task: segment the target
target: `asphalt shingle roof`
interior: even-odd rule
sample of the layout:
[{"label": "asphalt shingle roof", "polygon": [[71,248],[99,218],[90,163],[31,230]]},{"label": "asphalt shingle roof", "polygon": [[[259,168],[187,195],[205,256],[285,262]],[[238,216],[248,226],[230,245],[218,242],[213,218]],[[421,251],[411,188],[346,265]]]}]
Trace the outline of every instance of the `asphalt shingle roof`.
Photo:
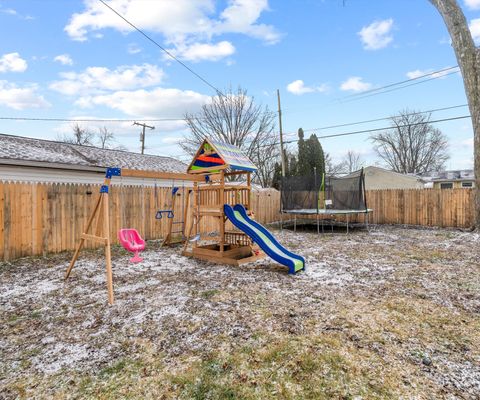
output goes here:
[{"label": "asphalt shingle roof", "polygon": [[83,146],[59,142],[10,135],[0,134],[0,164],[2,159],[12,160],[54,163],[79,166],[98,167],[102,168],[113,167],[164,172],[186,172],[187,165],[180,161],[170,157],[151,155],[143,155],[131,152],[118,150],[104,149],[91,146]]}]

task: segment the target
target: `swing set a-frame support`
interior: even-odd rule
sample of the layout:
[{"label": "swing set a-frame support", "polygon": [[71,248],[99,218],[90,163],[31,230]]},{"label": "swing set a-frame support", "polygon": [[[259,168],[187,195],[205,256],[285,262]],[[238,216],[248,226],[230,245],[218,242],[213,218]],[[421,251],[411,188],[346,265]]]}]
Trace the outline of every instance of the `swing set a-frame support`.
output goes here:
[{"label": "swing set a-frame support", "polygon": [[[100,191],[100,195],[96,203],[93,211],[88,220],[84,232],[80,235],[80,240],[67,270],[65,274],[65,281],[69,278],[71,272],[79,256],[79,254],[84,245],[86,240],[88,240],[103,244],[105,248],[106,268],[106,276],[108,296],[108,300],[109,304],[113,304],[114,300],[113,287],[113,279],[111,257],[110,224],[109,213],[109,187],[112,176],[119,176],[122,171],[118,168],[108,168],[105,179]],[[94,219],[98,215],[96,222],[95,227],[90,234]]]},{"label": "swing set a-frame support", "polygon": [[80,236],[80,240],[65,274],[65,280],[68,279],[81,251],[87,240],[103,244],[105,248],[106,268],[106,278],[109,304],[113,304],[114,300],[113,285],[113,279],[111,255],[110,223],[109,212],[109,194],[110,184],[112,177],[116,176],[140,178],[165,179],[170,179],[192,181],[199,181],[204,178],[188,174],[150,171],[144,171],[115,168],[107,168],[105,178],[103,184],[100,189],[100,195],[97,200],[84,230]]}]

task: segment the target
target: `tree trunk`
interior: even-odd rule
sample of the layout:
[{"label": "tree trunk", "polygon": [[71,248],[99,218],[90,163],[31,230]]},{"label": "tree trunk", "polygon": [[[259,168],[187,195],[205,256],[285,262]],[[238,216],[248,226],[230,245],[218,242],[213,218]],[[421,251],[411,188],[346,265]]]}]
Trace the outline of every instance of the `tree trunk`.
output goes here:
[{"label": "tree trunk", "polygon": [[459,66],[462,74],[473,126],[474,136],[474,168],[475,178],[474,223],[477,230],[480,230],[480,51],[476,48],[465,17],[459,5],[456,0],[429,0],[437,9],[441,15],[448,29]]}]

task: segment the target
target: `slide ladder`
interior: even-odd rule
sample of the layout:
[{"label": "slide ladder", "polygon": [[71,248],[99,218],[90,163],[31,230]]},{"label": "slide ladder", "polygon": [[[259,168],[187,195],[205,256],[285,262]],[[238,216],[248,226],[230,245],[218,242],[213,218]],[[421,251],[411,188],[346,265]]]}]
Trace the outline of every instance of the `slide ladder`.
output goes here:
[{"label": "slide ladder", "polygon": [[305,258],[291,252],[282,246],[268,230],[262,225],[248,217],[247,213],[243,205],[238,204],[233,207],[225,203],[224,208],[225,216],[239,229],[245,233],[269,256],[276,261],[288,267],[290,274],[294,274],[297,272],[305,269]]}]

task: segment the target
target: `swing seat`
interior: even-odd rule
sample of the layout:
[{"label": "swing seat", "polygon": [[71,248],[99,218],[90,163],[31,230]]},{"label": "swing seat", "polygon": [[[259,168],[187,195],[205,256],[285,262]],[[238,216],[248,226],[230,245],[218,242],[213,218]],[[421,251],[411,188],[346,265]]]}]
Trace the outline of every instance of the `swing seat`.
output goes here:
[{"label": "swing seat", "polygon": [[143,259],[139,256],[139,252],[145,250],[145,242],[140,235],[136,229],[131,228],[129,229],[120,229],[118,232],[118,238],[122,246],[127,250],[134,253],[134,256],[130,260],[131,262],[136,263],[141,262]]},{"label": "swing seat", "polygon": [[165,213],[167,214],[167,218],[174,218],[174,212],[171,210],[158,210],[156,213],[155,218],[158,219],[162,219],[162,214]]}]

